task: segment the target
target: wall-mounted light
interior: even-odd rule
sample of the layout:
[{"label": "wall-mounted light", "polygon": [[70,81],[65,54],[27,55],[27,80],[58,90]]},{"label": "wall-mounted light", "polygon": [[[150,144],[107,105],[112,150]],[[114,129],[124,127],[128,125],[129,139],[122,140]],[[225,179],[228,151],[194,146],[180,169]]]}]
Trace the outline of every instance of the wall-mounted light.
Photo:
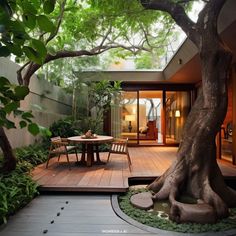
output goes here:
[{"label": "wall-mounted light", "polygon": [[180,117],[180,110],[176,110],[175,112],[175,116],[176,118]]},{"label": "wall-mounted light", "polygon": [[182,59],[180,57],[178,60],[178,64],[181,65],[182,63]]}]

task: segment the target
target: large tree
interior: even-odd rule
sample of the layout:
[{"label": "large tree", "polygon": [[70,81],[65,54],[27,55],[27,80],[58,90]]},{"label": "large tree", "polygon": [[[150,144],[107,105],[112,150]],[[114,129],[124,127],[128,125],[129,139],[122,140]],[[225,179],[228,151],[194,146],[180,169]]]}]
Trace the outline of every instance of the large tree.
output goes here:
[{"label": "large tree", "polygon": [[[222,40],[218,32],[217,25],[218,15],[227,0],[209,0],[205,1],[205,7],[200,13],[196,24],[189,18],[184,9],[184,4],[192,1],[164,0],[139,0],[145,9],[160,10],[168,13],[182,29],[198,49],[201,61],[202,87],[188,117],[184,128],[183,135],[177,154],[177,159],[166,172],[147,187],[155,192],[154,200],[169,199],[171,205],[170,218],[177,222],[184,222],[188,221],[205,223],[210,222],[214,222],[229,215],[229,207],[236,207],[236,192],[228,187],[225,183],[221,172],[217,164],[216,157],[216,145],[215,140],[226,115],[227,107],[227,80],[231,64],[232,54]],[[199,203],[195,205],[186,204],[179,201],[182,194],[187,194],[199,200]]]}]

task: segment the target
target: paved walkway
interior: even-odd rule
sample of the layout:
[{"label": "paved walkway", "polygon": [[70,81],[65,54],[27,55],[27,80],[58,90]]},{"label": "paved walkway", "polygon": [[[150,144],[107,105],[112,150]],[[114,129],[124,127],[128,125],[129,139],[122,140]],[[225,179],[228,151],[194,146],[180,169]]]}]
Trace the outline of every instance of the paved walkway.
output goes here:
[{"label": "paved walkway", "polygon": [[87,195],[81,194],[79,195],[43,195],[39,196],[14,216],[10,218],[6,227],[0,228],[0,236],[37,236],[41,235],[56,236],[89,236],[91,235],[96,236],[105,235],[107,236],[120,234],[123,235],[138,235],[143,236],[151,234],[133,226],[119,218],[114,212],[111,206],[111,195]]},{"label": "paved walkway", "polygon": [[[7,225],[3,227],[0,227],[0,236],[37,236],[41,235],[56,236],[97,236],[104,235],[108,236],[115,235],[121,235],[132,236],[136,235],[141,236],[155,235],[164,236],[181,236],[179,235],[189,236],[194,234],[184,234],[158,230],[149,232],[144,229],[146,228],[137,224],[137,227],[123,220],[115,214],[112,208],[110,195],[104,195],[81,194],[77,195],[42,195],[37,197],[15,215],[10,218]],[[236,229],[229,232],[211,233],[197,234],[202,236],[219,235],[236,236]]]}]

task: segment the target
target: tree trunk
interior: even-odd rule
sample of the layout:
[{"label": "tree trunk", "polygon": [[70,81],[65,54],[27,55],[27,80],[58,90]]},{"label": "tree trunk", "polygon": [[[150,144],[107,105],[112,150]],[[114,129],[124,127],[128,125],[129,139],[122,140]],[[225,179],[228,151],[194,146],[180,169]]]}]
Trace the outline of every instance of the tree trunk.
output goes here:
[{"label": "tree trunk", "polygon": [[[171,204],[170,217],[173,221],[180,222],[212,223],[217,220],[228,216],[229,212],[228,208],[236,206],[236,192],[226,186],[221,172],[217,164],[216,157],[216,147],[215,140],[227,111],[227,81],[232,55],[223,44],[217,30],[217,24],[219,13],[227,0],[212,0],[206,1],[206,5],[199,15],[197,23],[195,23],[188,17],[181,4],[167,0],[141,0],[141,3],[145,8],[164,11],[170,14],[175,21],[198,48],[201,61],[202,79],[202,88],[188,117],[184,128],[182,140],[179,147],[176,160],[166,172],[147,187],[155,192],[154,199],[169,199]],[[189,195],[198,200],[196,204],[190,204],[182,203],[180,197],[185,194]]]},{"label": "tree trunk", "polygon": [[[236,207],[236,192],[226,186],[221,172],[217,164],[216,157],[216,148],[215,139],[226,114],[227,108],[227,89],[226,85],[231,57],[230,53],[220,47],[215,49],[210,53],[204,49],[200,54],[202,65],[202,77],[203,75],[202,89],[199,93],[196,101],[187,119],[183,133],[183,137],[177,155],[177,159],[169,169],[160,177],[147,187],[155,192],[154,199],[169,199],[171,204],[170,218],[177,222],[213,223],[217,220],[228,216],[229,212],[228,207]],[[193,205],[182,203],[179,200],[181,195],[188,195],[198,200],[197,204]]]},{"label": "tree trunk", "polygon": [[16,159],[13,153],[12,148],[8,139],[3,128],[4,127],[0,127],[0,146],[2,150],[4,158],[3,167],[2,166],[2,171],[7,172],[9,172],[15,169],[16,165]]}]

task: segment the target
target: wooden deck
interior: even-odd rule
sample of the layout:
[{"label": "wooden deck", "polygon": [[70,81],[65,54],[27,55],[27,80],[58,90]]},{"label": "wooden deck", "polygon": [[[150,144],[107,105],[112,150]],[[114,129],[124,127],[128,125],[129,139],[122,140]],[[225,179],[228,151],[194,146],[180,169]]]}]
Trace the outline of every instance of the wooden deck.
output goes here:
[{"label": "wooden deck", "polygon": [[[60,191],[83,192],[126,192],[129,186],[128,183],[128,178],[149,178],[161,175],[170,165],[175,160],[177,148],[175,147],[130,147],[129,150],[132,162],[132,172],[129,171],[127,159],[125,155],[113,154],[111,156],[108,164],[89,167],[77,166],[75,164],[75,155],[71,153],[70,160],[72,161],[71,166],[72,166],[70,171],[64,156],[62,157],[59,164],[55,158],[51,159],[49,165],[48,169],[45,168],[45,164],[39,165],[32,173],[33,179],[37,181],[40,186],[40,191]],[[236,167],[225,161],[219,160],[219,165],[224,176],[236,176]],[[108,153],[106,152],[100,154],[101,160],[106,161]]]}]

